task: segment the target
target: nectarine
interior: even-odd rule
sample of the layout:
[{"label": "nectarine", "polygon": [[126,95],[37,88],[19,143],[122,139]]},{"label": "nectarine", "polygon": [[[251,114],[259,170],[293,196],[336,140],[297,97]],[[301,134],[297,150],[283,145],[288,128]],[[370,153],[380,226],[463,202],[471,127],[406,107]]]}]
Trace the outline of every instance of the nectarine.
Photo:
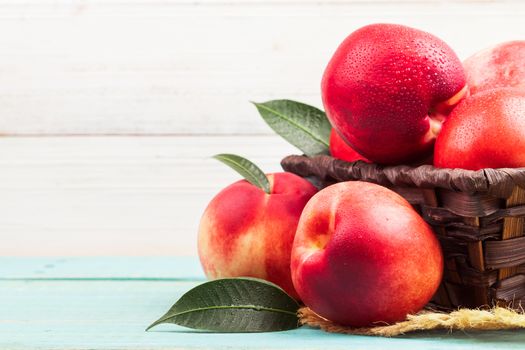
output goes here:
[{"label": "nectarine", "polygon": [[332,128],[330,136],[329,143],[330,154],[335,158],[343,160],[350,162],[353,162],[358,160],[362,160],[366,162],[370,162],[366,158],[361,155],[356,151],[342,139],[334,128]]},{"label": "nectarine", "polygon": [[438,167],[449,168],[460,168],[472,170],[488,168],[525,167],[525,90],[509,88],[499,88],[478,93],[466,99],[455,108],[448,119],[444,124],[435,146],[434,165]]},{"label": "nectarine", "polygon": [[432,230],[404,198],[390,190],[375,184],[355,181],[338,183],[321,190],[307,204],[301,216],[292,251],[291,269],[294,286],[304,303],[321,316],[343,325],[366,326],[379,322],[390,323],[403,320],[407,314],[419,311],[431,298],[437,289],[443,273],[443,259],[440,246]]},{"label": "nectarine", "polygon": [[210,278],[236,277],[245,276],[266,279],[280,286],[291,295],[297,298],[291,279],[290,270],[290,257],[292,245],[300,215],[306,203],[318,190],[305,179],[291,173],[267,174],[271,188],[270,195],[245,180],[238,181],[227,187],[214,197],[207,207],[200,222],[198,242],[199,256],[206,275]]},{"label": "nectarine", "polygon": [[520,87],[525,89],[525,41],[512,41],[499,44],[476,53],[468,58],[464,62],[464,66],[467,78],[467,82],[469,89],[471,95],[490,89],[502,87]]},{"label": "nectarine", "polygon": [[347,37],[338,48],[325,69],[322,84],[322,98],[329,120],[354,149],[372,162],[386,164],[414,163],[430,155],[437,134],[443,121],[450,110],[464,95],[466,91],[463,67],[457,56],[445,42],[426,32],[400,25],[388,24],[374,24],[358,29]]}]

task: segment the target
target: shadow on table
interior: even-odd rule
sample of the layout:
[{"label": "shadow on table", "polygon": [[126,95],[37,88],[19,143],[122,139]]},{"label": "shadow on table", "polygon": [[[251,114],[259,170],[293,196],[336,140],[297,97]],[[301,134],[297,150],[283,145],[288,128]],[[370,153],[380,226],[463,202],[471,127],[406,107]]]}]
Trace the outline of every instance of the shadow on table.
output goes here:
[{"label": "shadow on table", "polygon": [[194,334],[252,334],[273,333],[277,333],[290,332],[286,330],[282,331],[264,332],[229,332],[209,331],[205,330],[189,329],[162,329],[160,330],[151,330],[147,332],[152,333],[156,333],[154,332],[163,333],[171,333]]}]

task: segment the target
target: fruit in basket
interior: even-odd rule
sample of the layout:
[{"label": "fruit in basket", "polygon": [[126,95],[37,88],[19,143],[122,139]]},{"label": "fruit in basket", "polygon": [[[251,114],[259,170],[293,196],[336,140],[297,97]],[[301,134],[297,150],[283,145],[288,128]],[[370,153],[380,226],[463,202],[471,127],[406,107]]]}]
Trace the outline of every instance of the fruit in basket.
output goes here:
[{"label": "fruit in basket", "polygon": [[474,170],[485,168],[525,167],[525,89],[505,88],[499,88],[478,93],[466,99],[454,109],[449,118],[444,124],[435,146],[434,166],[448,168],[460,168]]},{"label": "fruit in basket", "polygon": [[341,138],[335,129],[332,128],[330,135],[329,143],[329,147],[330,153],[333,157],[350,162],[355,162],[353,161],[361,160],[366,162],[370,162],[366,158],[361,155],[356,151]]},{"label": "fruit in basket", "polygon": [[322,82],[322,94],[324,106],[331,123],[355,150],[373,162],[388,164],[414,163],[430,155],[434,141],[446,116],[466,93],[465,76],[461,62],[453,51],[445,42],[426,32],[400,25],[388,24],[374,24],[358,29],[347,37],[338,48],[326,68]]},{"label": "fruit in basket", "polygon": [[355,181],[338,183],[321,190],[307,204],[301,216],[292,251],[291,269],[294,285],[303,302],[319,315],[340,324],[358,327],[380,322],[390,323],[403,320],[407,314],[419,311],[430,299],[438,288],[443,273],[443,259],[440,246],[430,227],[417,213],[406,200],[391,190],[375,184]]},{"label": "fruit in basket", "polygon": [[291,173],[282,172],[267,175],[270,187],[269,194],[245,180],[238,181],[227,187],[214,197],[207,207],[200,222],[198,244],[199,256],[206,275],[210,278],[235,277],[245,276],[266,279],[279,285],[293,297],[297,298],[290,276],[290,253],[300,215],[306,203],[318,190],[305,179]]},{"label": "fruit in basket", "polygon": [[468,58],[464,62],[464,66],[467,78],[467,82],[469,89],[471,95],[490,89],[502,87],[516,87],[525,88],[525,41],[512,41],[499,44],[476,53]]}]

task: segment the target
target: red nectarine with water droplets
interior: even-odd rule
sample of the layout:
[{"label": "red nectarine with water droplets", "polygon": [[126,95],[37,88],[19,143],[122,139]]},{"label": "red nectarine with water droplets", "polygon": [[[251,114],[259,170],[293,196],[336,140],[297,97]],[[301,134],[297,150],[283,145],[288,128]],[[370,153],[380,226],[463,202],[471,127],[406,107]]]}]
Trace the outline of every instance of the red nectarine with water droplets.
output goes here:
[{"label": "red nectarine with water droplets", "polygon": [[335,158],[347,161],[348,162],[353,162],[359,160],[365,161],[366,162],[370,162],[366,158],[361,155],[356,151],[341,138],[335,129],[332,129],[330,134],[329,145],[330,154]]},{"label": "red nectarine with water droplets", "polygon": [[303,302],[319,315],[340,324],[358,327],[371,325],[377,322],[391,323],[403,320],[407,314],[416,313],[429,301],[438,288],[443,273],[443,259],[440,246],[432,230],[404,198],[390,190],[375,184],[355,181],[338,183],[321,190],[309,201],[302,213],[292,249],[291,267],[293,283]]},{"label": "red nectarine with water droplets", "polygon": [[467,82],[469,89],[471,95],[491,89],[503,87],[513,87],[525,89],[525,41],[512,41],[499,44],[476,53],[468,58],[464,62],[464,66],[467,78]]},{"label": "red nectarine with water droplets", "polygon": [[244,180],[238,181],[227,187],[214,197],[207,207],[200,222],[198,242],[199,255],[204,271],[209,278],[237,277],[244,276],[266,279],[280,286],[291,295],[297,298],[291,279],[290,270],[290,257],[292,245],[300,215],[307,201],[318,191],[309,181],[291,173],[277,173],[267,175],[271,189],[270,194]]},{"label": "red nectarine with water droplets", "polygon": [[322,97],[327,115],[333,125],[353,148],[365,157],[374,162],[386,164],[413,163],[430,155],[435,138],[445,117],[466,92],[464,71],[461,62],[452,50],[445,42],[426,32],[400,25],[388,24],[374,24],[358,29],[347,37],[338,48],[328,64],[323,76],[322,85]]},{"label": "red nectarine with water droplets", "polygon": [[434,166],[448,168],[460,168],[474,170],[485,168],[525,167],[525,90],[509,88],[501,88],[484,91],[467,98],[454,109],[449,118],[444,124],[435,146]]}]

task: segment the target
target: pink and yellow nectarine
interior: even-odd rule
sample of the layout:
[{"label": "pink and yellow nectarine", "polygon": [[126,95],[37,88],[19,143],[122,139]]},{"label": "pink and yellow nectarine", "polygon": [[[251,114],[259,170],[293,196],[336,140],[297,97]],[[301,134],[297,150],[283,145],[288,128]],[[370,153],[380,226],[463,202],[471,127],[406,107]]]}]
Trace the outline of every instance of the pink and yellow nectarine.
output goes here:
[{"label": "pink and yellow nectarine", "polygon": [[305,179],[291,173],[276,173],[267,175],[271,189],[270,195],[245,180],[237,181],[224,189],[212,199],[205,211],[200,222],[198,242],[199,256],[206,275],[210,278],[236,277],[245,276],[266,279],[280,286],[291,295],[297,298],[290,276],[290,257],[292,245],[300,215],[307,202],[318,190]]}]

